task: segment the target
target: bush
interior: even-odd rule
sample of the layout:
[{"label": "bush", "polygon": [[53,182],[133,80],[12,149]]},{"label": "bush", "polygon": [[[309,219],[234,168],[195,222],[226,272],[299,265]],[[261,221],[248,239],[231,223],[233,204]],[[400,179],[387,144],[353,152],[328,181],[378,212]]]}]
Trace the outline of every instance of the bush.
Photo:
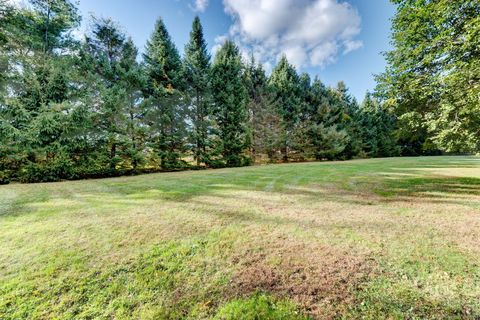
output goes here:
[{"label": "bush", "polygon": [[19,178],[20,181],[26,183],[52,182],[61,180],[66,179],[74,179],[73,165],[72,161],[66,156],[63,155],[59,155],[52,160],[40,163],[33,163],[31,162],[24,167],[21,172]]},{"label": "bush", "polygon": [[225,168],[226,166],[225,162],[221,159],[209,159],[206,163],[207,167],[214,169]]},{"label": "bush", "polygon": [[8,173],[4,171],[0,171],[0,185],[5,185],[10,183],[10,177]]}]

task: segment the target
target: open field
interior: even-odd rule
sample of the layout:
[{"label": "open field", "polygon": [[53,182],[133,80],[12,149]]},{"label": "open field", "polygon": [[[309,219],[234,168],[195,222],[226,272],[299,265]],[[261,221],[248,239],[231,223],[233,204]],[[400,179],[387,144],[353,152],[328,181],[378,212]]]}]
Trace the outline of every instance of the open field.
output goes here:
[{"label": "open field", "polygon": [[386,318],[479,319],[480,313],[480,157],[425,157],[364,160],[344,162],[290,164],[207,171],[156,174],[133,177],[32,185],[0,186],[0,319],[130,319],[253,319],[254,313],[261,319],[347,318]]}]

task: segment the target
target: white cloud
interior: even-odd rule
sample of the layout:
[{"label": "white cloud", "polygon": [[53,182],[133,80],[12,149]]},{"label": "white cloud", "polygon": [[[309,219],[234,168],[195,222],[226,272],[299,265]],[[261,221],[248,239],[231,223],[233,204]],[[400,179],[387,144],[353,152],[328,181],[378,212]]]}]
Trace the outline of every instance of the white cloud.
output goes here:
[{"label": "white cloud", "polygon": [[256,56],[261,57],[263,62],[274,63],[283,53],[296,67],[323,67],[335,61],[340,51],[346,54],[359,48],[364,44],[356,39],[361,29],[361,19],[357,11],[348,3],[343,0],[223,0],[226,12],[233,17],[234,22],[229,31],[229,36],[240,45],[243,51],[252,52]]},{"label": "white cloud", "polygon": [[283,54],[286,56],[290,63],[294,65],[298,68],[302,67],[307,59],[307,53],[302,46],[298,45],[293,45],[295,46],[288,46],[283,48],[282,52],[278,54],[277,60]]},{"label": "white cloud", "polygon": [[358,40],[348,40],[344,42],[344,50],[343,54],[347,54],[352,51],[356,50],[363,47],[363,42]]},{"label": "white cloud", "polygon": [[195,0],[194,4],[191,7],[192,10],[198,12],[204,12],[208,6],[209,0]]},{"label": "white cloud", "polygon": [[21,7],[21,6],[25,5],[24,1],[22,0],[7,0],[6,2],[9,4],[17,7]]},{"label": "white cloud", "polygon": [[338,44],[333,41],[322,43],[318,45],[318,46],[311,50],[310,61],[310,65],[323,67],[328,64],[335,62],[338,50]]}]

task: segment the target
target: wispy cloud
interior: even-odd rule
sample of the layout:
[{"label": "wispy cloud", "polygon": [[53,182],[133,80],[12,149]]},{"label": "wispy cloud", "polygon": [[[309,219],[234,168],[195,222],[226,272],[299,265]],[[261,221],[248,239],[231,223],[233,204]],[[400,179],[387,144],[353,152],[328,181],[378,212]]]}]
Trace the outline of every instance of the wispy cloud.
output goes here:
[{"label": "wispy cloud", "polygon": [[364,44],[356,38],[361,31],[361,18],[357,10],[348,3],[340,0],[223,0],[226,12],[233,17],[234,23],[230,28],[229,35],[244,51],[251,52],[258,58],[269,63],[274,62],[284,53],[290,61],[298,67],[323,67],[336,61],[339,53],[346,54],[359,48]]},{"label": "wispy cloud", "polygon": [[209,2],[209,0],[195,0],[193,4],[191,5],[190,6],[191,9],[196,12],[203,12],[207,9]]}]

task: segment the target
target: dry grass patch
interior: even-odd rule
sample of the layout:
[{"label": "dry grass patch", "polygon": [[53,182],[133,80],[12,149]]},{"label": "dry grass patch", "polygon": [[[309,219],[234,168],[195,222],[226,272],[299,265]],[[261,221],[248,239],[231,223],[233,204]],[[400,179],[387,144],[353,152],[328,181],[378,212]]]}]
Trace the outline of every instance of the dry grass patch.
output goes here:
[{"label": "dry grass patch", "polygon": [[352,256],[330,247],[286,242],[277,242],[276,244],[270,243],[268,252],[252,253],[237,259],[241,260],[231,282],[234,295],[249,296],[257,292],[265,292],[281,298],[288,298],[295,302],[306,314],[319,319],[331,319],[343,313],[355,299],[354,291],[357,286],[370,277],[374,265],[370,259]]}]

